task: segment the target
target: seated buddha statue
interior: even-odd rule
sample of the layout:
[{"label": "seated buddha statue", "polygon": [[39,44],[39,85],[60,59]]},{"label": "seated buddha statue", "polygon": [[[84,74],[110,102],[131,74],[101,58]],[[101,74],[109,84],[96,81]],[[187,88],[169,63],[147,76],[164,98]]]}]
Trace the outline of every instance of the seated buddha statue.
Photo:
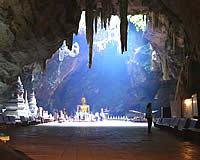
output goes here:
[{"label": "seated buddha statue", "polygon": [[82,97],[81,101],[81,105],[79,107],[79,111],[83,113],[89,113],[90,112],[89,105],[86,104],[86,98],[84,97]]},{"label": "seated buddha statue", "polygon": [[81,99],[81,105],[78,105],[77,108],[78,114],[79,112],[80,119],[85,120],[88,116],[90,112],[90,106],[86,104],[86,99],[87,98],[83,97]]}]

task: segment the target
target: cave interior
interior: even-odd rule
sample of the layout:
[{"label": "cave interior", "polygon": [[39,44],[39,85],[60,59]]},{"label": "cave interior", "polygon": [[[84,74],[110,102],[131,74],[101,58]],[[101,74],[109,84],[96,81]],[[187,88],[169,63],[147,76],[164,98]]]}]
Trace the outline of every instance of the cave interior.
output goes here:
[{"label": "cave interior", "polygon": [[[6,104],[12,97],[16,89],[16,83],[20,75],[25,93],[26,91],[30,100],[30,95],[34,89],[38,105],[42,106],[51,112],[55,107],[56,101],[63,101],[57,109],[64,107],[68,100],[64,101],[62,96],[65,91],[71,93],[67,96],[76,97],[76,101],[85,94],[83,90],[89,88],[92,90],[89,94],[93,96],[90,100],[93,105],[105,105],[111,100],[100,93],[104,89],[92,87],[92,83],[98,85],[101,72],[94,72],[100,62],[102,66],[102,70],[112,77],[113,76],[114,82],[118,82],[114,88],[114,93],[121,93],[121,97],[112,104],[113,114],[120,114],[125,112],[132,107],[140,111],[144,110],[145,104],[151,101],[160,112],[158,116],[161,116],[161,109],[163,117],[181,117],[185,116],[196,117],[200,115],[199,102],[197,113],[190,115],[184,114],[183,107],[184,100],[192,98],[194,95],[199,101],[200,63],[200,55],[199,51],[200,47],[200,29],[199,25],[200,17],[198,12],[200,4],[197,0],[190,2],[183,0],[91,0],[60,0],[42,1],[36,0],[28,1],[24,0],[18,1],[10,1],[4,0],[0,2],[0,67],[0,106],[3,110]],[[110,23],[113,16],[118,16],[120,22],[118,30],[120,42],[120,59],[125,59],[130,49],[134,44],[128,42],[132,40],[129,31],[130,27],[130,23],[127,18],[128,15],[142,15],[142,21],[146,23],[146,30],[139,32],[146,46],[148,44],[151,51],[151,69],[146,77],[145,82],[141,82],[144,77],[143,73],[145,72],[144,66],[147,62],[143,62],[143,70],[136,65],[129,63],[129,78],[133,80],[127,83],[123,69],[112,67],[111,62],[118,63],[118,56],[106,57],[95,54],[95,36],[98,32],[99,28],[109,31]],[[83,37],[79,36],[81,14],[85,12],[85,32]],[[61,54],[62,47],[67,47],[69,51],[74,51],[71,56],[64,57],[63,63],[58,63],[58,59],[63,58]],[[84,78],[85,83],[70,89],[70,83],[77,81],[76,86],[81,74],[82,82]],[[77,56],[75,41],[79,41],[82,47],[83,53]],[[101,87],[108,89],[107,94],[111,95],[113,88]],[[114,76],[117,71],[122,72],[120,78]],[[82,93],[73,88],[83,88]],[[95,99],[105,99],[95,104]],[[132,82],[132,88],[127,89],[128,84]],[[119,83],[123,89],[116,87]],[[126,88],[126,94],[122,91]],[[69,105],[75,105],[73,101]],[[143,58],[138,55],[138,59]],[[73,110],[68,108],[70,112]],[[94,73],[89,75],[89,72]]]}]

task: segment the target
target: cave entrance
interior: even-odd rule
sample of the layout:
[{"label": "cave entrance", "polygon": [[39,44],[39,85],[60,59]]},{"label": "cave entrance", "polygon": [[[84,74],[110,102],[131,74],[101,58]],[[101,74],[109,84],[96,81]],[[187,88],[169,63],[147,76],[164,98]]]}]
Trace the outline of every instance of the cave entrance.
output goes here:
[{"label": "cave entrance", "polygon": [[158,88],[159,80],[155,75],[153,64],[155,59],[153,50],[149,42],[145,39],[144,34],[147,27],[146,24],[147,24],[145,15],[128,16],[128,50],[122,54],[121,52],[120,31],[120,20],[118,16],[112,16],[109,24],[106,29],[104,28],[99,20],[97,24],[97,31],[94,35],[93,42],[93,64],[91,68],[88,68],[88,57],[87,59],[88,47],[86,38],[85,17],[85,13],[83,12],[81,17],[78,34],[74,35],[72,48],[71,50],[66,46],[66,42],[65,40],[60,48],[48,62],[46,71],[38,84],[44,84],[38,88],[36,85],[36,91],[39,106],[43,106],[51,112],[53,112],[65,109],[69,115],[75,116],[77,105],[81,103],[81,97],[85,97],[92,113],[100,112],[102,108],[107,111],[109,111],[110,116],[129,116],[133,114],[128,111],[133,110],[139,111],[138,112],[140,117],[145,115],[140,113],[145,112],[145,107],[148,102],[153,100]]}]

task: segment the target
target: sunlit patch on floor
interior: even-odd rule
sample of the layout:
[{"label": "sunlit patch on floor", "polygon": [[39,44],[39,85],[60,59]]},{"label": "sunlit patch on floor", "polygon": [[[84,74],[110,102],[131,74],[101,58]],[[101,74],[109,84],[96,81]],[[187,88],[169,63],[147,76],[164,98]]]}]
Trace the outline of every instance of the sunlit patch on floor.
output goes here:
[{"label": "sunlit patch on floor", "polygon": [[52,122],[43,124],[39,124],[38,126],[42,126],[57,127],[147,127],[147,123],[134,122],[124,121],[101,121],[97,122],[65,122],[61,123],[57,122]]}]

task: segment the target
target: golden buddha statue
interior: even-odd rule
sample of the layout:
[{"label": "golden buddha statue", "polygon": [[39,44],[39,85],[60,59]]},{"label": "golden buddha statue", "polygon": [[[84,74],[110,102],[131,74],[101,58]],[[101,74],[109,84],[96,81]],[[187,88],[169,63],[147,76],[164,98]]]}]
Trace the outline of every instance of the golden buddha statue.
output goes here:
[{"label": "golden buddha statue", "polygon": [[81,105],[78,106],[78,111],[84,113],[89,113],[90,112],[90,108],[89,105],[86,104],[86,99],[87,98],[83,97],[81,99]]},{"label": "golden buddha statue", "polygon": [[81,105],[78,105],[77,108],[77,113],[79,118],[77,119],[82,120],[87,120],[89,116],[90,112],[90,108],[89,105],[86,104],[86,99],[87,98],[83,97],[81,99]]}]

